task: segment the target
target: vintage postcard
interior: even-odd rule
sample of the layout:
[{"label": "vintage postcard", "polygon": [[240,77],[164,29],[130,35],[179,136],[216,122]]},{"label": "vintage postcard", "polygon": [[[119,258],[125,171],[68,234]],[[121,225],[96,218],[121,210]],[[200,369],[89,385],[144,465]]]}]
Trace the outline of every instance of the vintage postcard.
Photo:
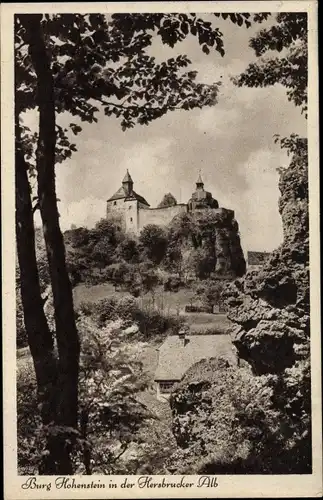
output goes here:
[{"label": "vintage postcard", "polygon": [[1,5],[2,216],[4,453],[5,500],[139,498],[189,498],[322,497],[322,481],[318,85],[318,25],[316,1],[214,2],[178,2],[58,3],[10,3]]}]

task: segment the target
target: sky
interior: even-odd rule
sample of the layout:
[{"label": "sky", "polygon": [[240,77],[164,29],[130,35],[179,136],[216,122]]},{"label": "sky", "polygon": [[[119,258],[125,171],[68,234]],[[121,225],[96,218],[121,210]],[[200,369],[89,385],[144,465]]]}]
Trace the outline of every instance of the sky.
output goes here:
[{"label": "sky", "polygon": [[[174,49],[164,46],[157,40],[152,44],[151,53],[162,60],[182,53],[188,55],[192,62],[191,70],[198,70],[200,81],[206,83],[222,81],[217,105],[198,110],[172,112],[146,126],[137,126],[133,129],[123,132],[117,119],[100,114],[97,124],[82,124],[83,130],[74,140],[78,150],[70,159],[56,167],[57,195],[59,199],[60,222],[62,230],[69,229],[71,225],[92,227],[105,213],[105,201],[119,188],[127,168],[133,178],[135,191],[146,198],[151,207],[157,206],[165,193],[171,192],[179,203],[186,203],[195,189],[195,185],[200,169],[205,186],[219,202],[219,206],[234,210],[240,231],[243,250],[272,251],[282,242],[282,226],[278,208],[279,193],[277,168],[288,165],[288,156],[274,142],[274,134],[288,135],[294,132],[306,136],[306,122],[297,108],[287,100],[285,89],[279,85],[262,89],[234,87],[229,76],[238,75],[256,58],[248,43],[249,38],[264,26],[256,24],[253,28],[238,27],[227,21],[214,18],[214,23],[223,33],[225,54],[223,58],[215,51],[207,55],[202,52],[195,37],[188,38]],[[73,121],[69,116],[59,116],[59,124],[67,124]],[[36,125],[36,116],[27,118]]]}]

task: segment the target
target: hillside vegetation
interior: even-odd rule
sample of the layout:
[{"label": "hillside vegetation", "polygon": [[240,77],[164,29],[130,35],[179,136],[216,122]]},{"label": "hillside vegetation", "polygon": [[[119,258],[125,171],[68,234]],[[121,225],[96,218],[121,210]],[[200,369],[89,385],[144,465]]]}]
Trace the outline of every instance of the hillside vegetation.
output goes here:
[{"label": "hillside vegetation", "polygon": [[[221,290],[234,278],[244,274],[246,266],[241,247],[237,224],[230,211],[223,213],[213,213],[211,209],[195,214],[182,214],[174,218],[170,225],[165,228],[154,225],[146,226],[138,236],[125,233],[121,220],[116,217],[100,220],[93,229],[81,227],[69,230],[64,233],[68,271],[74,289],[79,285],[95,287],[88,295],[91,302],[101,284],[107,291],[99,298],[104,298],[111,295],[111,291],[129,294],[135,297],[142,297],[145,302],[150,302],[159,309],[177,314],[187,305],[194,304],[211,308],[220,302]],[[46,255],[41,230],[36,230],[37,254],[41,286],[45,304],[50,294],[50,281]],[[18,347],[26,345],[19,293],[19,273],[17,269],[17,301]],[[77,300],[77,289],[73,296]],[[167,292],[172,298],[167,298]]]}]

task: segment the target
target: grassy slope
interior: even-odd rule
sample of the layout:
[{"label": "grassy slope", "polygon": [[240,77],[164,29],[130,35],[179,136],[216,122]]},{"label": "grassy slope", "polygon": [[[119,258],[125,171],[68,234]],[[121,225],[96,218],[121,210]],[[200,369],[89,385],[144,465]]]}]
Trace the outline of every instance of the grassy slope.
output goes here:
[{"label": "grassy slope", "polygon": [[[190,326],[192,333],[202,333],[206,332],[219,333],[225,333],[231,323],[224,314],[192,313],[185,313],[185,307],[189,302],[194,293],[191,290],[181,289],[177,292],[165,292],[160,286],[155,293],[155,307],[162,311],[172,314],[178,314],[185,317],[186,323]],[[86,301],[95,302],[101,299],[116,296],[120,297],[129,295],[129,292],[119,291],[115,291],[114,286],[110,283],[107,283],[90,286],[81,284],[74,288],[74,301],[75,307],[79,306],[81,302]],[[147,307],[152,305],[152,295],[149,293],[138,299],[140,304]]]}]

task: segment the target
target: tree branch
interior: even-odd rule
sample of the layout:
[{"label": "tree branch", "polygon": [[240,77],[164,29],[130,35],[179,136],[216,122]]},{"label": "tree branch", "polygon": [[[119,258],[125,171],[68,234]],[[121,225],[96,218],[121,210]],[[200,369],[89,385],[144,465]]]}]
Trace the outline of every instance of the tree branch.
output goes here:
[{"label": "tree branch", "polygon": [[15,51],[17,51],[21,49],[22,47],[26,45],[27,47],[27,43],[26,42],[22,42],[18,47],[15,47]]},{"label": "tree branch", "polygon": [[125,452],[128,448],[129,446],[129,442],[126,442],[123,446],[121,452],[117,455],[116,455],[112,461],[112,463],[115,463]]}]

